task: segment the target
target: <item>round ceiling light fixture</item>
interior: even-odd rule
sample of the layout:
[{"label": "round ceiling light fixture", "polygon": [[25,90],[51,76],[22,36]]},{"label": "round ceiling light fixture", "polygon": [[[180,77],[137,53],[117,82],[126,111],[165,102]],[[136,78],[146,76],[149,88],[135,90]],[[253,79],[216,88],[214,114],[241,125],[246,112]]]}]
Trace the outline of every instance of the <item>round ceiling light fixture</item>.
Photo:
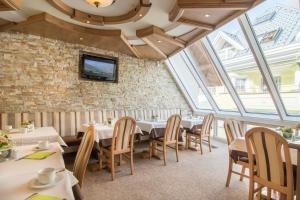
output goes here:
[{"label": "round ceiling light fixture", "polygon": [[96,8],[103,7],[107,7],[115,3],[117,1],[115,0],[84,0],[91,5],[98,7]]}]

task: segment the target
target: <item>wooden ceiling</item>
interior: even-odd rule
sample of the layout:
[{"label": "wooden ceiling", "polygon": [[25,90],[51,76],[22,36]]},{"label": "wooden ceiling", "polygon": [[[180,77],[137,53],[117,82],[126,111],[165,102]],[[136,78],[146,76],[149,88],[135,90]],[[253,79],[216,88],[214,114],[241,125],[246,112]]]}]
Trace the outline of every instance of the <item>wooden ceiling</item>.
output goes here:
[{"label": "wooden ceiling", "polygon": [[18,10],[21,4],[21,0],[0,0],[0,11],[7,11]]},{"label": "wooden ceiling", "polygon": [[[176,37],[169,35],[163,28],[152,25],[142,29],[136,30],[136,36],[142,40],[146,44],[140,45],[131,45],[120,29],[109,30],[89,28],[64,21],[47,13],[43,13],[29,17],[27,20],[19,23],[0,23],[0,31],[22,32],[65,41],[120,52],[141,58],[145,58],[158,60],[165,59],[186,47],[192,44],[212,31],[240,15],[253,6],[261,2],[261,0],[177,0],[174,6],[169,13],[169,21],[179,24],[189,25],[193,28],[183,34]],[[60,0],[46,0],[57,9],[68,15],[73,19],[100,25],[130,22],[132,23],[145,15],[151,8],[151,0],[140,0],[139,6],[125,15],[112,17],[104,17],[77,11],[66,5]],[[11,5],[15,5],[16,2],[11,0],[0,0],[0,5]],[[18,7],[10,7],[13,9]]]}]

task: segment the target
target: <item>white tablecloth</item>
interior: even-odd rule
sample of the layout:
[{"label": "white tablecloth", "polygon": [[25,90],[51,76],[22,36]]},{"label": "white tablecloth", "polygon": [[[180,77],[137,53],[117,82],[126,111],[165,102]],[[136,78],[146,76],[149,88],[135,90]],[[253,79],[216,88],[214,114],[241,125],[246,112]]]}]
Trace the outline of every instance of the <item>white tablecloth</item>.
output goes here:
[{"label": "white tablecloth", "polygon": [[[45,189],[33,189],[29,187],[29,182],[37,176],[37,171],[47,167],[51,167],[57,169],[61,169],[65,167],[62,155],[62,149],[58,143],[51,143],[51,149],[48,151],[55,151],[56,153],[45,159],[41,160],[33,160],[23,159],[18,161],[12,160],[0,163],[0,186],[0,199],[11,200],[22,200],[26,198],[34,193],[57,196],[61,198],[65,198],[68,200],[73,200],[74,198],[72,188],[71,180],[67,171],[59,172],[59,175],[63,176],[63,179],[58,182],[54,187]],[[19,153],[18,158],[31,152],[35,145],[27,145],[23,146],[15,147]]]},{"label": "white tablecloth", "polygon": [[[107,139],[111,139],[113,136],[113,131],[114,127],[112,126],[108,126],[100,124],[96,124],[95,127],[96,134],[95,137],[95,141],[98,142],[101,140]],[[81,131],[85,132],[89,125],[87,124],[83,124],[81,128]],[[142,133],[141,129],[137,126],[136,127],[135,133],[139,133],[142,134]]]},{"label": "white tablecloth", "polygon": [[137,121],[136,123],[139,128],[143,131],[150,133],[151,133],[152,129],[159,128],[165,128],[167,123],[167,121],[156,121],[158,122],[154,121]]},{"label": "white tablecloth", "polygon": [[13,133],[9,134],[9,136],[12,140],[12,141],[16,143],[17,146],[24,145],[36,144],[39,141],[43,141],[47,140],[50,142],[57,142],[61,145],[67,146],[63,140],[59,135],[56,130],[52,127],[41,127],[39,128],[34,128],[36,129],[32,132],[26,133]]},{"label": "white tablecloth", "polygon": [[192,129],[193,127],[193,126],[197,125],[202,124],[203,119],[202,121],[202,119],[194,118],[192,119],[182,119],[181,123],[184,128]]}]

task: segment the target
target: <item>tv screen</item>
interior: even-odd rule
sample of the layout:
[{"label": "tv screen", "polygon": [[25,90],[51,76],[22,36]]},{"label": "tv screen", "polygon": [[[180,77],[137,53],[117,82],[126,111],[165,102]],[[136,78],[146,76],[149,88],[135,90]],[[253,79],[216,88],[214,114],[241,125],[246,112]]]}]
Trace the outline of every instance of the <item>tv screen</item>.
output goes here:
[{"label": "tv screen", "polygon": [[98,81],[117,82],[118,80],[118,59],[114,57],[104,56],[88,53],[82,53],[80,56],[80,77],[84,79],[94,80]]}]

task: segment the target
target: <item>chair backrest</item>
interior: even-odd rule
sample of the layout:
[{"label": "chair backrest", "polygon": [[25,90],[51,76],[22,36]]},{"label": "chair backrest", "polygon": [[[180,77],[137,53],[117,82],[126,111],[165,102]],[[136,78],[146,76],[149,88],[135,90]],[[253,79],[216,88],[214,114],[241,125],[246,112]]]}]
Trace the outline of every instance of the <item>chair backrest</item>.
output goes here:
[{"label": "chair backrest", "polygon": [[93,148],[95,137],[95,127],[90,125],[87,130],[82,139],[77,153],[73,169],[73,173],[76,178],[78,179],[80,187],[81,185],[82,187],[83,180],[88,162]]},{"label": "chair backrest", "polygon": [[164,137],[165,141],[173,141],[178,140],[179,131],[180,131],[181,120],[181,116],[178,114],[174,114],[176,115],[172,115],[168,118],[166,127]]},{"label": "chair backrest", "polygon": [[230,145],[236,138],[243,137],[245,135],[243,127],[240,121],[230,119],[226,119],[224,123],[224,125],[227,141],[228,145]]},{"label": "chair backrest", "polygon": [[213,119],[214,121],[214,116],[211,112],[210,114],[207,114],[204,118],[202,125],[201,132],[202,135],[209,135],[211,130]]},{"label": "chair backrest", "polygon": [[[290,153],[287,141],[280,135],[276,132],[272,130],[265,128],[261,127],[257,127],[249,130],[245,136],[247,148],[250,167],[249,166],[250,173],[250,177],[253,177],[254,181],[259,183],[259,184],[267,186],[272,189],[275,189],[280,192],[286,191],[286,186],[292,193],[293,189],[293,185],[292,166],[291,160]],[[255,170],[254,168],[254,156],[255,158]],[[254,175],[254,171],[258,172]]]},{"label": "chair backrest", "polygon": [[113,152],[118,153],[127,152],[132,149],[133,149],[133,142],[134,134],[136,127],[136,121],[131,117],[122,117],[115,123],[112,141],[112,148]]}]

